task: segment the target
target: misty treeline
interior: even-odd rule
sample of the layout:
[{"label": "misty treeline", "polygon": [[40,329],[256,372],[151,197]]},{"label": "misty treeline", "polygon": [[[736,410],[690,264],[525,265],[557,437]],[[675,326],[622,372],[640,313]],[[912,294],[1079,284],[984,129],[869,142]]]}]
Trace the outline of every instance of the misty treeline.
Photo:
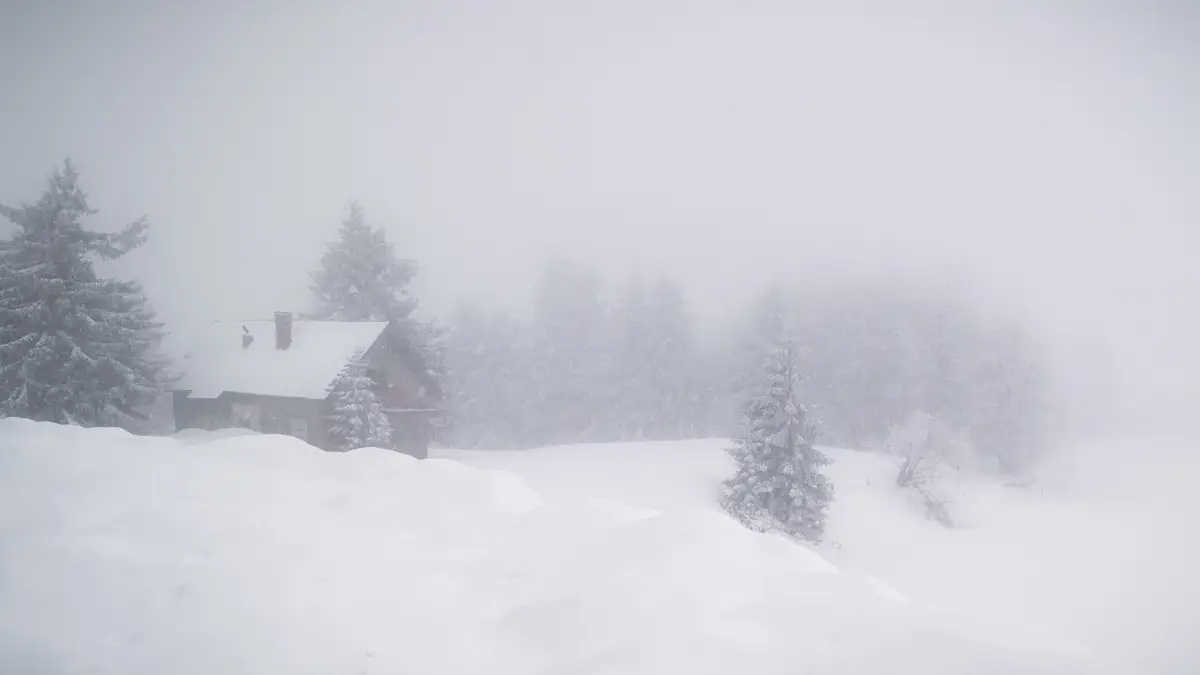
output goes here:
[{"label": "misty treeline", "polygon": [[[416,274],[416,262],[397,255],[380,228],[366,223],[361,207],[353,206],[307,282],[314,300],[310,319],[391,321],[395,337],[444,388],[446,413],[442,441],[464,447],[527,447],[564,443],[745,435],[743,406],[772,350],[785,342],[794,346],[796,397],[825,444],[859,447],[880,444],[914,416],[925,415],[969,438],[975,452],[1005,468],[1016,468],[1043,445],[1055,418],[1051,383],[1039,347],[1020,322],[988,314],[959,286],[893,279],[770,286],[757,300],[716,327],[701,331],[681,283],[668,278],[635,275],[607,289],[596,270],[557,259],[546,264],[525,310],[511,313],[466,304],[440,322],[417,320],[407,287]],[[111,235],[87,229],[82,221],[93,214],[70,161],[54,172],[38,202],[0,210],[18,229],[0,248],[0,414],[89,426],[136,426],[170,382],[169,366],[158,350],[163,332],[138,283],[97,276],[94,260],[118,258],[146,241],[147,223],[142,219]]]},{"label": "misty treeline", "polygon": [[1051,384],[1039,347],[1018,321],[987,315],[958,287],[894,279],[767,287],[754,304],[714,329],[700,331],[682,286],[671,278],[634,276],[607,290],[594,269],[555,260],[543,269],[526,312],[502,312],[466,304],[451,315],[445,345],[452,425],[445,441],[465,447],[528,447],[551,444],[743,435],[741,408],[772,349],[785,340],[794,344],[798,380],[797,399],[808,408],[824,444],[860,447],[879,444],[912,415],[924,412],[968,434],[978,454],[1004,469],[1014,469],[1040,449],[1052,424]]}]

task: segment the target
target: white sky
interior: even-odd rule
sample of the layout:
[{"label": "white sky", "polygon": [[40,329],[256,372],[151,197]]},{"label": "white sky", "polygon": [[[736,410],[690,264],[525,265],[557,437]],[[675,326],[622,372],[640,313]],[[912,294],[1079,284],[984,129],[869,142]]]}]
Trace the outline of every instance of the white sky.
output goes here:
[{"label": "white sky", "polygon": [[1064,356],[1109,351],[1123,417],[1189,419],[1200,404],[1197,246],[1200,234],[1200,12],[1186,2],[1068,3],[804,2],[443,2],[6,3],[0,14],[0,201],[33,200],[50,169],[67,154],[76,159],[102,223],[114,227],[144,213],[153,220],[152,242],[123,264],[139,276],[168,326],[184,338],[212,318],[252,318],[306,305],[307,277],[351,196],[423,267],[417,290],[428,312],[444,316],[459,297],[519,305],[546,255],[561,254],[588,261],[616,276],[633,267],[681,277],[699,314],[716,321],[774,275],[819,281],[824,275],[950,267],[1035,318]]}]

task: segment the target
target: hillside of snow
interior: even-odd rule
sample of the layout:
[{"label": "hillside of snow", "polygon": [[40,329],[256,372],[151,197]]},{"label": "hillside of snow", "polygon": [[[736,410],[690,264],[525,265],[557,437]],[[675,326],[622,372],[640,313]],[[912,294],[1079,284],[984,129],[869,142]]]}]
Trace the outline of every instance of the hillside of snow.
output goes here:
[{"label": "hillside of snow", "polygon": [[[840,449],[824,449],[834,463],[826,469],[837,490],[821,555],[844,571],[878,579],[899,592],[936,608],[954,609],[1038,628],[1042,635],[1104,653],[1107,662],[1170,675],[1200,673],[1200,646],[1194,639],[1200,619],[1200,494],[1189,487],[1200,472],[1200,448],[1170,438],[1082,445],[1060,453],[1038,468],[1033,479],[1007,485],[997,478],[957,476],[945,486],[957,528],[951,531],[923,517],[923,508],[911,494],[895,486],[896,465],[885,455]],[[511,470],[546,495],[592,495],[650,508],[719,511],[715,496],[721,481],[734,470],[723,440],[708,441],[580,445],[515,452],[444,451],[440,454],[477,467]]]},{"label": "hillside of snow", "polygon": [[[643,508],[638,493],[659,495],[652,481],[628,480],[628,492],[604,500],[569,488],[582,466],[549,452],[521,456],[542,472],[483,470],[443,459],[420,461],[379,449],[327,454],[288,437],[227,434],[156,438],[0,419],[0,672],[73,674],[356,673],[730,673],[1073,673],[1132,672],[1041,628],[983,614],[928,607],[866,576],[839,570],[813,551],[773,536],[752,534],[702,504],[703,485],[678,484],[679,491]],[[704,444],[680,444],[643,466],[686,455],[720,457]],[[719,468],[700,459],[697,472]]]}]

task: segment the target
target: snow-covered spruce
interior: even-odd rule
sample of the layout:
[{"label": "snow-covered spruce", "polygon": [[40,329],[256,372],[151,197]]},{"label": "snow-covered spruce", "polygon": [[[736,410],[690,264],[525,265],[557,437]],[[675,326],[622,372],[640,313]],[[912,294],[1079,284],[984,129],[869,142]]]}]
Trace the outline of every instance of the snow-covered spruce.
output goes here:
[{"label": "snow-covered spruce", "polygon": [[330,420],[329,431],[333,447],[342,450],[350,450],[365,447],[391,447],[390,424],[371,388],[373,384],[362,357],[359,353],[346,367],[334,386],[330,399]]},{"label": "snow-covered spruce", "polygon": [[797,381],[792,347],[785,342],[774,349],[767,358],[763,380],[749,396],[744,408],[746,427],[744,435],[730,451],[737,464],[736,473],[725,482],[720,501],[726,511],[750,529],[761,532],[775,530],[812,542],[819,542],[825,527],[826,509],[833,496],[833,486],[820,470],[829,460],[812,445],[817,432],[807,417],[805,409],[794,400]]},{"label": "snow-covered spruce", "polygon": [[397,256],[383,229],[366,223],[361,205],[351,201],[346,218],[340,226],[337,240],[329,243],[318,268],[312,275],[310,288],[315,299],[315,310],[308,316],[322,320],[351,321],[390,321],[392,337],[406,351],[418,359],[422,368],[435,377],[440,377],[443,370],[443,356],[440,344],[441,331],[434,323],[418,320],[412,316],[418,301],[408,293],[408,286],[417,274],[417,265],[415,261]]},{"label": "snow-covered spruce", "polygon": [[370,226],[365,222],[363,209],[356,203],[350,203],[346,218],[340,226],[338,239],[329,244],[318,269],[312,276],[312,290],[317,304],[314,316],[318,319],[352,321],[375,321],[407,318],[415,307],[415,300],[403,297],[406,288],[416,274],[415,262],[397,258],[382,229]]},{"label": "snow-covered spruce", "polygon": [[621,300],[608,314],[610,329],[609,366],[600,375],[605,382],[605,409],[602,433],[611,438],[644,440],[686,438],[695,436],[700,425],[697,415],[694,348],[690,321],[682,288],[676,281],[660,277],[647,284],[635,274],[628,283]]},{"label": "snow-covered spruce", "polygon": [[140,219],[117,233],[101,233],[83,228],[80,220],[94,213],[78,181],[78,174],[69,160],[50,177],[47,189],[37,203],[16,208],[0,205],[0,214],[20,228],[10,240],[0,244],[0,415],[87,426],[120,426],[143,416],[159,394],[164,379],[165,363],[157,351],[163,334],[138,283],[98,277],[93,268],[94,258],[115,259],[144,243],[147,223]]}]

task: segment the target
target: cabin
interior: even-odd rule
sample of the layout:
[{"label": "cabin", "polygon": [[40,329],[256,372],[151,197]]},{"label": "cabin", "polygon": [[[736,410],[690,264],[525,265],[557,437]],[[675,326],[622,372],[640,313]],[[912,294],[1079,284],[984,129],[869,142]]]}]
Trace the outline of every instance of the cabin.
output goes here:
[{"label": "cabin", "polygon": [[391,425],[394,449],[424,459],[426,455],[441,393],[432,377],[413,358],[388,322],[353,322],[298,320],[289,312],[277,312],[272,320],[248,321],[215,321],[201,333],[187,357],[185,371],[172,390],[176,429],[216,429],[241,427],[261,432],[292,435],[320,448],[332,449],[327,428],[328,400],[336,380],[355,355],[363,354],[378,399]]}]

